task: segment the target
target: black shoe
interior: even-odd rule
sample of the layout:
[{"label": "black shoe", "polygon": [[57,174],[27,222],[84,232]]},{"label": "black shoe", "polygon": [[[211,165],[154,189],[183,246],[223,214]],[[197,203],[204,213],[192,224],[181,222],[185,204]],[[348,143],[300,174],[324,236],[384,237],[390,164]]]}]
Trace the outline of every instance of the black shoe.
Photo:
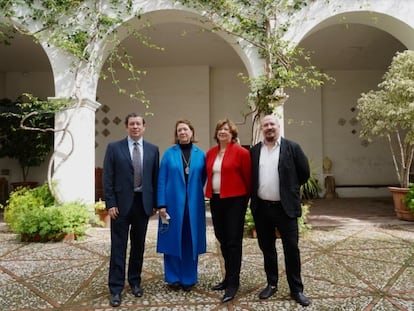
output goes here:
[{"label": "black shoe", "polygon": [[225,281],[223,281],[211,287],[212,290],[216,291],[225,290],[227,287],[227,285]]},{"label": "black shoe", "polygon": [[190,292],[191,290],[194,286],[194,284],[190,285],[183,285],[181,286],[182,288],[185,292]]},{"label": "black shoe", "polygon": [[110,305],[113,307],[117,307],[121,305],[121,295],[119,294],[111,294],[110,297]]},{"label": "black shoe", "polygon": [[132,287],[131,288],[132,294],[136,297],[142,297],[143,295],[143,288],[142,290],[141,286],[134,286]]},{"label": "black shoe", "polygon": [[291,297],[298,303],[303,306],[309,306],[311,303],[310,299],[305,296],[302,292],[299,292],[295,293],[291,293]]},{"label": "black shoe", "polygon": [[277,290],[277,287],[269,284],[269,285],[260,292],[259,297],[261,299],[267,299],[273,295],[274,295]]},{"label": "black shoe", "polygon": [[228,287],[230,288],[227,288],[224,295],[222,299],[222,302],[225,303],[229,301],[233,300],[236,294],[238,289],[233,287]]},{"label": "black shoe", "polygon": [[177,291],[181,288],[181,284],[178,282],[173,282],[175,283],[170,283],[167,285],[169,289],[174,290],[172,291]]}]

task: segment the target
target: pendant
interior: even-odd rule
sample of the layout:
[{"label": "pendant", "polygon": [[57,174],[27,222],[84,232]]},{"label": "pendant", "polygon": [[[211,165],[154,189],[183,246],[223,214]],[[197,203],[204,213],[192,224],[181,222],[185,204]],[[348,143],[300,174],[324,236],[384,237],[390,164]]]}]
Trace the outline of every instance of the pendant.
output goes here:
[{"label": "pendant", "polygon": [[186,172],[184,173],[188,175],[189,173],[189,166],[186,166],[184,171]]}]

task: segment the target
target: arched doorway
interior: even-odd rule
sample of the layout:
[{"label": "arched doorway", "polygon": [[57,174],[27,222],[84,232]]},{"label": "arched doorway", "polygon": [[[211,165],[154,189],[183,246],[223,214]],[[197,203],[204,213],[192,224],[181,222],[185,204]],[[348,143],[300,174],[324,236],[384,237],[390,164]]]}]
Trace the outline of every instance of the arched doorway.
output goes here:
[{"label": "arched doorway", "polygon": [[[0,99],[7,98],[14,101],[23,93],[30,93],[41,99],[46,99],[55,95],[53,75],[50,62],[48,57],[41,45],[31,36],[24,35],[18,32],[13,32],[13,36],[10,40],[9,44],[0,44]],[[8,158],[0,158],[0,179],[5,179],[9,184],[22,181],[22,175],[20,167],[17,160]],[[47,170],[48,160],[38,167],[30,168],[27,179],[37,183],[43,183],[47,178]],[[12,190],[8,184],[8,190]]]},{"label": "arched doorway", "polygon": [[[348,14],[332,17],[316,26],[317,30],[312,32],[300,42],[300,46],[313,52],[313,64],[334,78],[336,82],[327,84],[318,90],[303,94],[295,91],[285,108],[285,117],[292,122],[286,125],[286,132],[293,138],[301,141],[320,173],[320,180],[323,186],[322,159],[327,156],[333,161],[332,173],[336,181],[338,194],[343,197],[368,196],[386,196],[390,195],[386,187],[398,183],[387,143],[379,138],[370,144],[359,137],[359,125],[357,119],[356,102],[361,93],[376,88],[396,52],[405,50],[406,46],[389,33],[395,25],[402,23],[394,18],[394,23],[387,24],[390,29],[388,33],[383,25],[367,25],[368,14]],[[349,15],[354,23],[342,22]],[[355,15],[362,19],[359,23],[355,22]],[[385,17],[389,22],[390,16]]]},{"label": "arched doorway", "polygon": [[[244,124],[243,112],[247,111],[246,97],[249,90],[237,75],[241,72],[246,74],[246,69],[241,59],[229,43],[216,34],[205,30],[200,24],[194,22],[198,17],[191,15],[191,23],[188,12],[176,12],[173,19],[162,11],[150,13],[152,26],[141,31],[151,38],[151,42],[164,49],[163,51],[149,48],[139,42],[131,36],[125,39],[122,43],[133,57],[135,66],[146,71],[139,84],[152,104],[147,111],[141,104],[129,100],[124,95],[118,95],[115,87],[108,81],[100,80],[97,94],[98,100],[102,105],[96,114],[96,165],[101,167],[107,142],[125,137],[124,116],[131,111],[151,113],[146,117],[147,127],[145,138],[159,146],[161,153],[172,144],[175,121],[180,118],[189,118],[194,124],[200,147],[206,150],[214,143],[212,136],[216,122],[220,119],[228,117],[239,123],[239,129],[242,144],[249,144],[251,137],[251,119]],[[128,79],[124,75],[123,82]]]}]

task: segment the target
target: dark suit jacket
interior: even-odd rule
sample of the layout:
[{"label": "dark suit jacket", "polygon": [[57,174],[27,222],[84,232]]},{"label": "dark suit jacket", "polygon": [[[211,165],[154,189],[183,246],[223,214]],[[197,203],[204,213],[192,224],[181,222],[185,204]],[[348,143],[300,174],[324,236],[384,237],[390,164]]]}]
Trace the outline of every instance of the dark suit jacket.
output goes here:
[{"label": "dark suit jacket", "polygon": [[[107,148],[104,161],[103,176],[104,192],[106,208],[117,207],[119,208],[120,215],[127,215],[131,207],[134,196],[134,184],[133,179],[134,173],[131,156],[129,151],[127,137],[122,140],[110,143]],[[157,181],[159,164],[159,147],[143,140],[143,173],[142,184],[143,206],[147,215],[151,217],[153,208],[156,208]]]},{"label": "dark suit jacket", "polygon": [[[280,153],[278,168],[279,177],[280,181],[280,193],[282,206],[288,216],[292,218],[296,217],[300,217],[302,212],[300,198],[300,185],[306,183],[310,175],[310,170],[308,160],[301,148],[297,143],[283,138],[281,138]],[[259,178],[259,166],[260,152],[262,145],[261,141],[250,149],[252,165],[252,191],[250,207],[253,214],[258,206],[258,196],[257,194]]]}]

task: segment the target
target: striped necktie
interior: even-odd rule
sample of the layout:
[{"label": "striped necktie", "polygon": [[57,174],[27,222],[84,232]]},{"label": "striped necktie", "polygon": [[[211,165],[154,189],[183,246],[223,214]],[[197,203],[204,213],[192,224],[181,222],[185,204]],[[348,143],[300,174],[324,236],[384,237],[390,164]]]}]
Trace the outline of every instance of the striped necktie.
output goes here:
[{"label": "striped necktie", "polygon": [[134,142],[133,144],[133,148],[132,159],[134,170],[134,189],[138,188],[141,186],[142,182],[142,175],[141,160],[140,149],[137,142]]}]

